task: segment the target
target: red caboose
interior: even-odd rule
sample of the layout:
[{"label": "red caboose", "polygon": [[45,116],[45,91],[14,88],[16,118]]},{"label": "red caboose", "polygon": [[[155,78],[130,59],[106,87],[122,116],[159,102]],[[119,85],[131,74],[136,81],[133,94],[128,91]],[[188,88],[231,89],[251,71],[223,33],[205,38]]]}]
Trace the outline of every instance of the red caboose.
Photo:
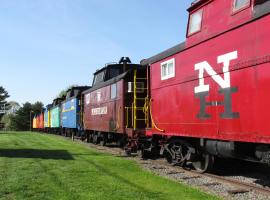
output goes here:
[{"label": "red caboose", "polygon": [[170,162],[181,165],[192,163],[197,170],[206,171],[213,162],[213,156],[232,157],[270,163],[270,97],[268,93],[270,89],[270,14],[270,0],[196,0],[188,10],[190,14],[186,42],[176,46],[153,57],[142,61],[143,65],[150,66],[151,82],[151,106],[153,126],[146,134],[152,139],[147,142],[145,151],[151,151],[155,148],[160,148]]},{"label": "red caboose", "polygon": [[128,143],[129,150],[136,150],[138,141],[138,138],[144,137],[145,131],[145,127],[149,124],[148,111],[147,107],[148,103],[148,83],[146,67],[142,67],[141,65],[131,64],[129,58],[122,58],[119,63],[113,64],[109,64],[95,73],[92,88],[84,92],[84,127],[88,140],[89,140],[95,143],[101,143],[104,145],[111,142],[116,142],[122,146]]},{"label": "red caboose", "polygon": [[41,132],[44,128],[44,112],[41,112],[38,117],[39,118],[38,122],[39,120],[38,128]]}]

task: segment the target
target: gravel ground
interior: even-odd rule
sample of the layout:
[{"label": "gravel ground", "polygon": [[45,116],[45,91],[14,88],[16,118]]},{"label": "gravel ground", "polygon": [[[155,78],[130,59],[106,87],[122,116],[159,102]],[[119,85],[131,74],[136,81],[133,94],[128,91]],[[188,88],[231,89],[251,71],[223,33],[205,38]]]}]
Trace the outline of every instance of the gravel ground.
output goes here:
[{"label": "gravel ground", "polygon": [[[233,200],[270,200],[270,196],[247,190],[243,188],[236,187],[232,185],[213,178],[208,177],[202,174],[195,174],[188,170],[185,170],[179,167],[169,165],[164,159],[150,160],[143,160],[135,155],[131,157],[126,157],[127,159],[131,159],[135,161],[146,170],[150,171],[155,174],[195,187],[200,189],[208,193],[220,196],[224,199]],[[232,179],[240,181],[246,183],[252,183],[256,185],[261,187],[270,188],[270,167],[259,164],[241,161],[231,160],[217,160],[217,163],[214,168],[212,174],[224,177],[228,179]],[[86,144],[100,151],[110,153],[117,156],[125,157],[123,151],[115,146],[107,147],[96,146],[92,144]]]},{"label": "gravel ground", "polygon": [[[235,188],[235,186],[225,183],[219,181],[213,178],[210,178],[203,175],[194,175],[192,172],[186,171],[178,167],[173,167],[169,165],[164,161],[158,160],[154,160],[145,162],[137,158],[137,162],[147,170],[159,175],[184,183],[193,187],[199,188],[206,192],[220,196],[224,198],[224,199],[235,200],[270,200],[270,197],[250,191],[248,191],[242,188]],[[226,178],[233,178],[242,182],[251,183],[250,177],[238,176],[226,176]],[[261,173],[260,176],[264,176]]]}]

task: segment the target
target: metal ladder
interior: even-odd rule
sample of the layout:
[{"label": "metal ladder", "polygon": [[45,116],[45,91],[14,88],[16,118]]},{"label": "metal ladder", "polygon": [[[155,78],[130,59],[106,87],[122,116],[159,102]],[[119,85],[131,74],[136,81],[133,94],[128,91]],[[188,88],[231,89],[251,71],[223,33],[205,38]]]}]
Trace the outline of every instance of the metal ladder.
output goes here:
[{"label": "metal ladder", "polygon": [[[138,121],[140,121],[144,122],[145,126],[145,127],[149,127],[149,90],[148,77],[138,77],[137,74],[137,69],[134,70],[133,85],[133,102],[131,107],[126,107],[126,119],[127,123],[126,128],[128,128],[129,124],[129,112],[131,109],[132,115],[132,126],[133,130],[136,130],[138,128],[137,123],[138,125]],[[138,80],[142,80],[146,81],[146,87],[140,88],[137,86]],[[147,93],[145,98],[138,97],[138,90],[142,90]],[[143,107],[139,106],[138,107],[138,102],[142,101],[144,105]],[[141,115],[145,117],[141,118],[138,117],[140,112],[141,112]]]}]

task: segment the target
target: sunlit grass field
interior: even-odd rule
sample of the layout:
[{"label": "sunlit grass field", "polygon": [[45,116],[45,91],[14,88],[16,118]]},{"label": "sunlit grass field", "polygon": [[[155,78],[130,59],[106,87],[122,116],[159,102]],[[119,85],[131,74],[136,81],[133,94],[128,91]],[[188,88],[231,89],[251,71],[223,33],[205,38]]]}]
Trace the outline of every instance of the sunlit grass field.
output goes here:
[{"label": "sunlit grass field", "polygon": [[17,199],[34,200],[44,200],[48,199],[53,200],[61,199],[80,200],[100,200],[127,200],[139,199],[168,200],[172,199],[179,200],[212,200],[219,199],[192,188],[152,174],[140,168],[135,162],[111,155],[96,152],[85,145],[72,142],[63,138],[51,135],[45,135],[37,133],[22,132],[0,132],[0,200]]}]

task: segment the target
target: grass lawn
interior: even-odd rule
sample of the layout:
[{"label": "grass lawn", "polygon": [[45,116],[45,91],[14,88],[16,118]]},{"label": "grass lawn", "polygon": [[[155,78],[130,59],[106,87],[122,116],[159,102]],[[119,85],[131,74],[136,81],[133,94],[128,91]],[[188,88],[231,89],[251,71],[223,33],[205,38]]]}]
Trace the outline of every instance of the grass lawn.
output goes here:
[{"label": "grass lawn", "polygon": [[43,135],[36,133],[30,133],[26,132],[22,133],[0,132],[0,200],[19,199],[29,200],[33,199],[42,200],[48,199],[53,200],[61,199],[80,200],[78,199],[86,200],[90,199],[97,200],[115,200],[150,199],[157,200],[162,199],[167,200],[171,199],[180,200],[213,200],[218,198],[210,196],[197,190],[155,175],[141,169],[135,162],[106,154],[100,153],[90,149],[84,145],[71,142],[62,138],[51,135]]}]

